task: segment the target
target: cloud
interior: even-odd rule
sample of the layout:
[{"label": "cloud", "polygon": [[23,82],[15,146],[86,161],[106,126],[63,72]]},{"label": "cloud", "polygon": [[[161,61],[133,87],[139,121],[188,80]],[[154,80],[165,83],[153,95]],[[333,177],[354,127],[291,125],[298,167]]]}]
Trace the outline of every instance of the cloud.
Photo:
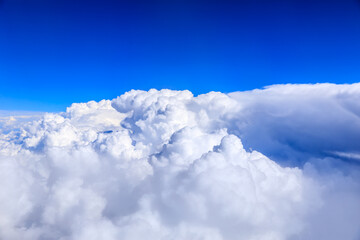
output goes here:
[{"label": "cloud", "polygon": [[3,132],[8,132],[13,130],[19,125],[21,125],[21,123],[27,122],[40,119],[40,118],[45,114],[41,112],[21,111],[12,111],[0,110],[0,131]]},{"label": "cloud", "polygon": [[112,100],[74,104],[63,113],[50,113],[32,121],[21,121],[2,128],[0,136],[0,208],[0,239],[7,239],[190,239],[264,239],[357,239],[360,235],[360,174],[358,161],[349,161],[359,149],[360,123],[360,84],[347,85],[320,84],[316,85],[275,85],[264,89],[226,94],[213,92],[195,97],[188,91],[155,90],[145,91],[130,91]]}]

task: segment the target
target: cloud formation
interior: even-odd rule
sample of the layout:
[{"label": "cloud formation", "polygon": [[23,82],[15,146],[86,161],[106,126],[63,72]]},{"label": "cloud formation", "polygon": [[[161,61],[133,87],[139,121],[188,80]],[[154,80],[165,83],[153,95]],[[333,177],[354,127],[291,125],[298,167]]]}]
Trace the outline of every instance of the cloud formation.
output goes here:
[{"label": "cloud formation", "polygon": [[315,85],[275,85],[264,89],[226,94],[213,92],[195,97],[188,91],[155,90],[145,91],[130,91],[113,100],[103,100],[99,102],[75,103],[63,113],[45,115],[39,119],[29,122],[10,120],[2,125],[0,137],[0,239],[60,239],[64,240],[101,239],[220,239],[226,240],[239,239],[270,240],[293,239],[358,239],[360,235],[360,175],[358,160],[360,145],[360,84],[346,85],[319,84]]}]

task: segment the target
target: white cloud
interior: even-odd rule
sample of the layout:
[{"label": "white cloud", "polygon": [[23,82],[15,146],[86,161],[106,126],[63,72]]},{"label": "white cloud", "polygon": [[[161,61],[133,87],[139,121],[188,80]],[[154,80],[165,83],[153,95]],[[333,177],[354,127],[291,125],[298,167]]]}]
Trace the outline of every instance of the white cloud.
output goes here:
[{"label": "white cloud", "polygon": [[153,90],[147,91],[131,91],[113,100],[74,104],[64,113],[48,114],[32,122],[21,121],[13,125],[3,125],[0,137],[0,213],[0,239],[7,239],[223,239],[279,240],[284,239],[357,239],[360,235],[360,183],[359,164],[344,159],[360,149],[360,96],[360,84],[346,85],[320,84],[316,85],[287,85],[271,86],[263,90],[225,94],[213,92],[195,97],[188,91]]}]

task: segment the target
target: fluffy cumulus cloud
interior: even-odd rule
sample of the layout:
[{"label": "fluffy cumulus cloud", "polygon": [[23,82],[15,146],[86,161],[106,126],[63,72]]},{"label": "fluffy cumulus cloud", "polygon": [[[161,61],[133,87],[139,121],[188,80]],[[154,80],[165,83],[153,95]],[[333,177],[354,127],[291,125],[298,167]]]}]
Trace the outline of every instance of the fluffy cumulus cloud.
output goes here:
[{"label": "fluffy cumulus cloud", "polygon": [[319,84],[315,85],[278,85],[259,90],[226,94],[213,92],[195,97],[188,91],[157,90],[128,92],[112,100],[73,104],[64,113],[48,114],[26,121],[15,116],[0,116],[0,239],[59,239],[63,240],[120,239],[150,239],[259,240],[334,239],[355,240],[360,238],[360,84],[345,85]]}]

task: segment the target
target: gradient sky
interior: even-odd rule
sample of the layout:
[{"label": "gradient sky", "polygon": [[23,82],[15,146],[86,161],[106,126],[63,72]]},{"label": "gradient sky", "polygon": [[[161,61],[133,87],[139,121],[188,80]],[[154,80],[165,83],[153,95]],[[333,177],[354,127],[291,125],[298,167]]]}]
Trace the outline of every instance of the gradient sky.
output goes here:
[{"label": "gradient sky", "polygon": [[118,1],[100,0],[96,1],[58,0],[0,0],[0,110],[63,111],[70,103],[113,98],[131,89],[167,88],[174,89],[189,89],[195,94],[217,91],[228,92],[258,88],[271,84],[288,83],[309,83],[322,82],[345,83],[360,82],[360,3],[355,0],[297,0],[278,1],[264,0],[224,1],[184,1],[176,0],[142,1]]}]

